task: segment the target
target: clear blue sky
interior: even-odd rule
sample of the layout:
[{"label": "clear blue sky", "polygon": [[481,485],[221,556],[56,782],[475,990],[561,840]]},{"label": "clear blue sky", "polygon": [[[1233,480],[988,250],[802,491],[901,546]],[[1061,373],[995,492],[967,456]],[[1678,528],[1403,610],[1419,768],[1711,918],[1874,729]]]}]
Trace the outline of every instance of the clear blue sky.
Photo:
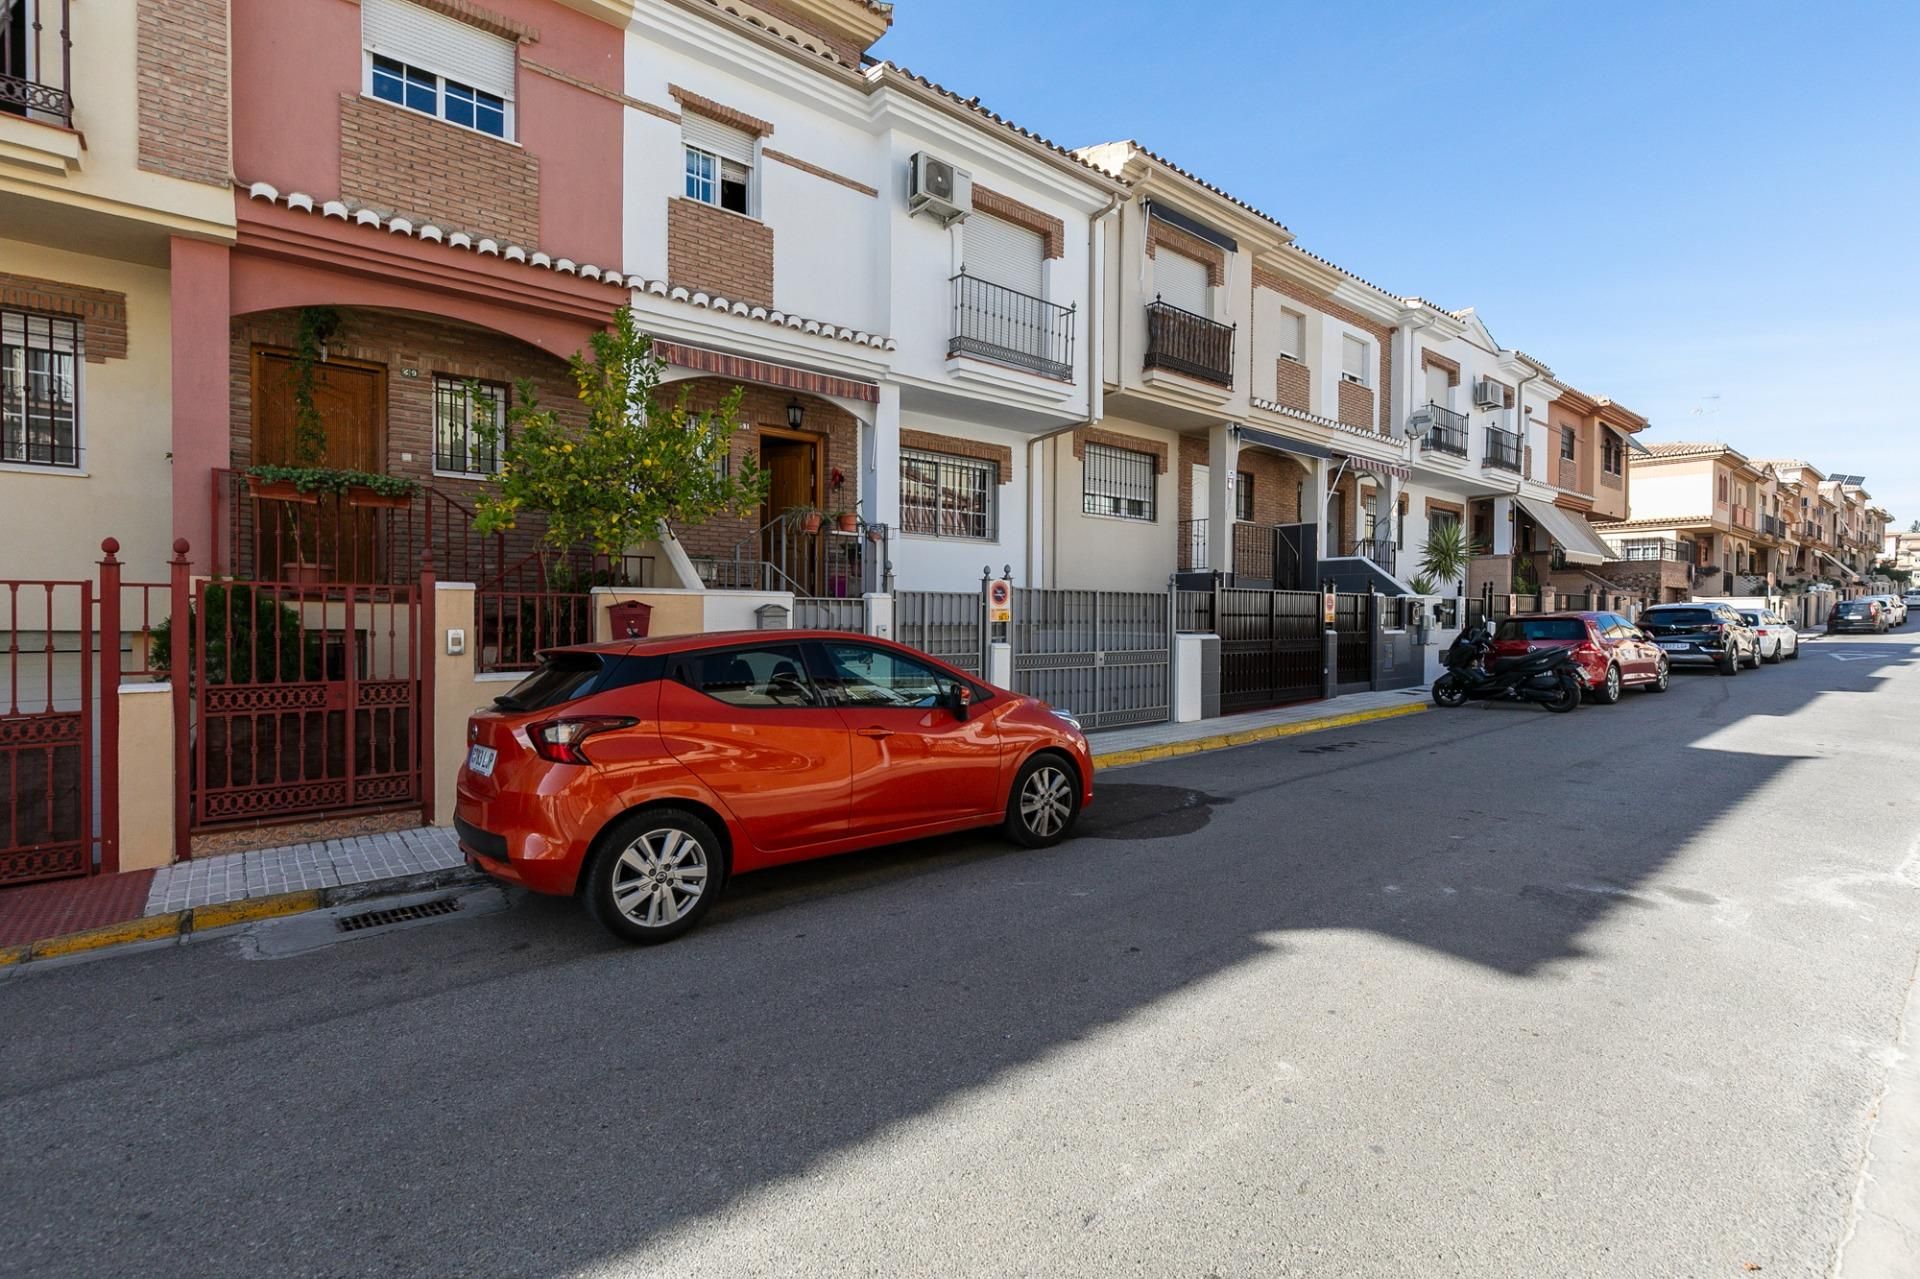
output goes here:
[{"label": "clear blue sky", "polygon": [[1803,455],[1828,472],[1858,471],[1905,528],[1920,504],[1920,3],[1630,3],[1574,6],[1531,0],[1479,4],[1124,0],[897,0],[894,28],[873,50],[1068,146],[1132,137],[1280,219],[1311,249],[1384,288],[1479,311],[1499,341],[1528,350],[1582,390],[1611,397],[1653,418],[1646,440],[1723,439],[1752,456]]}]

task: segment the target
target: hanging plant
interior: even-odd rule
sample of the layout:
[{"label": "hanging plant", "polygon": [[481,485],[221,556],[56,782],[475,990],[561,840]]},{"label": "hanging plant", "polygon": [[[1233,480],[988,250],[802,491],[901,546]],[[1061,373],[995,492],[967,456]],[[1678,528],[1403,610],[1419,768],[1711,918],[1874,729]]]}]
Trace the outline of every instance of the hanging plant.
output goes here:
[{"label": "hanging plant", "polygon": [[326,359],[326,343],[340,329],[341,317],[333,307],[317,306],[299,309],[293,361],[294,378],[292,392],[295,414],[293,437],[293,462],[302,467],[314,467],[324,459],[327,444],[323,422],[313,399],[314,366]]}]

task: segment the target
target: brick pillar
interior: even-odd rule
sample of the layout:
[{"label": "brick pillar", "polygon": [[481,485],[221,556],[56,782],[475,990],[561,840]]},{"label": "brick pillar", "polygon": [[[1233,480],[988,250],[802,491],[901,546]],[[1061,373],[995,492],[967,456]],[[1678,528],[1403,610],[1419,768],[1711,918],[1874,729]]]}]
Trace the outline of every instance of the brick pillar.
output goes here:
[{"label": "brick pillar", "polygon": [[173,535],[187,540],[198,552],[202,563],[213,563],[210,499],[213,469],[226,465],[229,457],[229,328],[230,306],[228,246],[176,236],[171,240],[171,374]]}]

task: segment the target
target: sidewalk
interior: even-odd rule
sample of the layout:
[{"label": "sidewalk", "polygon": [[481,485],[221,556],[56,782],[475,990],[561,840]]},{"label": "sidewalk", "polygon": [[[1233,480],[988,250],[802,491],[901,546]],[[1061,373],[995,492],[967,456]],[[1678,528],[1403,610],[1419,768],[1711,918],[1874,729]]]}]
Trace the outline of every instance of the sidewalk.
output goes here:
[{"label": "sidewalk", "polygon": [[1329,728],[1422,712],[1430,708],[1428,688],[1418,686],[1404,690],[1359,693],[1263,711],[1249,712],[1181,724],[1168,723],[1096,731],[1088,736],[1097,768],[1108,768],[1242,745]]},{"label": "sidewalk", "polygon": [[51,958],[132,943],[174,940],[199,931],[314,910],[346,900],[461,881],[471,877],[451,829],[425,827],[205,857],[159,870],[55,882],[0,891],[0,972],[31,959]]},{"label": "sidewalk", "polygon": [[[313,910],[356,898],[437,886],[470,877],[451,829],[426,827],[376,833],[201,858],[158,870],[0,890],[0,973],[31,959],[51,958],[132,943],[173,941],[200,931]],[[1425,711],[1428,704],[1424,687],[1392,692],[1358,694],[1186,724],[1160,724],[1095,732],[1090,738],[1098,767],[1110,768]]]}]

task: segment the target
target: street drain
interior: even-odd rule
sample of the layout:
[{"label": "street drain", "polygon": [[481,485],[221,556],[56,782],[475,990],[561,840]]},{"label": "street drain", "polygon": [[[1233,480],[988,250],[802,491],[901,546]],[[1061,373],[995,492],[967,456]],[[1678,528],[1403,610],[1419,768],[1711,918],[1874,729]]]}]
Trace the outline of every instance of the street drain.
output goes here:
[{"label": "street drain", "polygon": [[457,913],[460,908],[458,900],[449,897],[396,907],[370,910],[351,915],[336,917],[335,922],[338,932],[349,933]]}]

